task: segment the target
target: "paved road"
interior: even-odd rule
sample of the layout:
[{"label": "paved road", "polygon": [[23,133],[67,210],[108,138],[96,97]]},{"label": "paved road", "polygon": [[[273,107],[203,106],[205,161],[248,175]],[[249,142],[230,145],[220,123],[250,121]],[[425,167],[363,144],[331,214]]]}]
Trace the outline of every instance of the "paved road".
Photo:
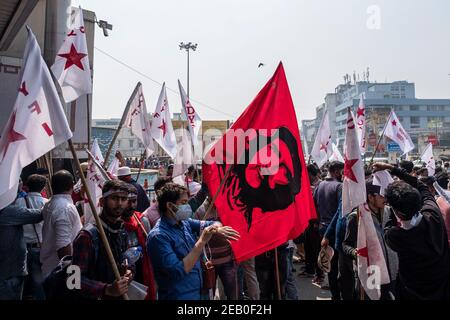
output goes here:
[{"label": "paved road", "polygon": [[304,263],[294,263],[294,268],[296,269],[295,276],[299,298],[299,300],[331,300],[331,295],[329,290],[324,290],[312,284],[313,278],[299,277],[298,275],[304,267]]}]

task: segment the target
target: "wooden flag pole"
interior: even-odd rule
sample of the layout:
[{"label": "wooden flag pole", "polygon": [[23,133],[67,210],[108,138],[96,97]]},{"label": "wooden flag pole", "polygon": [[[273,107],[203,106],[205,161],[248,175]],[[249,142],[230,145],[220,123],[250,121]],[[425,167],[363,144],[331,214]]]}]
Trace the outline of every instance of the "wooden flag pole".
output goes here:
[{"label": "wooden flag pole", "polygon": [[275,273],[277,290],[278,300],[281,300],[281,289],[280,278],[279,269],[278,256],[278,252],[277,248],[274,249],[275,259]]},{"label": "wooden flag pole", "polygon": [[391,117],[391,113],[390,113],[388,118],[381,135],[375,148],[371,159],[369,165],[370,166],[372,164],[377,151],[383,137],[389,123],[390,117]]},{"label": "wooden flag pole", "polygon": [[[88,199],[89,204],[93,215],[95,219],[97,227],[98,228],[100,237],[102,241],[107,254],[107,257],[112,268],[115,277],[118,282],[121,277],[115,260],[113,255],[101,221],[96,210],[96,208],[88,188],[86,180],[82,171],[80,163],[78,158],[71,138],[68,141],[71,152],[73,156],[76,167],[80,173],[80,178],[85,190],[85,193]],[[122,296],[125,300],[129,300],[127,293]]]},{"label": "wooden flag pole", "polygon": [[105,167],[106,165],[114,144],[124,124],[128,114],[129,110],[134,99],[141,85],[139,81],[128,101],[125,109],[118,127],[108,148],[107,152],[105,156]]},{"label": "wooden flag pole", "polygon": [[139,228],[140,227],[144,234],[147,239],[148,235],[148,234],[141,222],[138,218],[136,214],[134,213],[133,215],[138,224]]}]

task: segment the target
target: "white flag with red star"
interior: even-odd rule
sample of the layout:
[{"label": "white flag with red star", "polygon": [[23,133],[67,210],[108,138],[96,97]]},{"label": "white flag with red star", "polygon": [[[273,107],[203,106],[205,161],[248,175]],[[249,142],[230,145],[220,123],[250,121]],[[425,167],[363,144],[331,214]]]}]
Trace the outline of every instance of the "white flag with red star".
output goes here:
[{"label": "white flag with red star", "polygon": [[336,144],[334,143],[332,143],[332,152],[333,152],[331,157],[330,157],[329,161],[338,161],[344,163],[344,159]]},{"label": "white flag with red star", "polygon": [[328,114],[327,109],[324,113],[323,118],[319,127],[313,147],[310,154],[313,159],[320,168],[329,160],[333,153],[331,137],[331,132],[330,128]]},{"label": "white flag with red star", "polygon": [[358,134],[360,149],[362,154],[365,154],[367,145],[366,136],[366,129],[365,110],[365,106],[363,94],[361,94],[360,101],[357,111],[356,118],[356,122],[358,130],[357,129]]},{"label": "white flag with red star", "polygon": [[[192,144],[190,140],[190,134],[184,127],[181,131],[181,143],[179,144],[180,148],[178,148],[176,156],[174,163],[174,167],[172,177],[175,178],[179,176],[184,177],[184,174],[190,166],[194,164],[195,160],[192,148]],[[176,180],[174,179],[174,181],[178,181]]]},{"label": "white flag with red star", "polygon": [[162,87],[162,88],[151,124],[151,132],[152,136],[157,142],[167,153],[173,160],[176,156],[177,150],[176,145],[176,141],[175,134],[173,129],[169,107],[166,90],[165,82]]},{"label": "white flag with red star", "polygon": [[398,144],[405,155],[406,154],[414,149],[414,145],[408,133],[404,129],[394,111],[391,111],[390,115],[387,122],[384,135],[392,140]]},{"label": "white flag with red star", "polygon": [[362,162],[361,155],[354,119],[349,107],[348,111],[347,126],[344,147],[344,172],[342,194],[342,212],[343,216],[349,214],[353,209],[366,202],[365,177],[363,161]]},{"label": "white flag with red star", "polygon": [[429,176],[434,176],[436,167],[435,161],[433,153],[433,147],[431,143],[429,143],[422,155],[421,158],[421,159],[426,165],[426,166],[428,173]]},{"label": "white flag with red star", "polygon": [[51,68],[53,73],[60,84],[65,102],[68,103],[75,100],[82,95],[92,93],[92,86],[91,73],[89,63],[88,53],[82,9],[78,7],[75,11],[74,21],[56,57],[55,62]]},{"label": "white flag with red star", "polygon": [[41,55],[41,51],[34,35],[28,28],[28,36],[23,59],[24,63],[22,71],[21,83],[12,113],[0,137],[0,209],[4,208],[16,199],[19,179],[22,169],[60,144],[71,138],[72,134],[50,73]]},{"label": "white flag with red star", "polygon": [[358,234],[357,237],[357,253],[358,275],[359,280],[365,292],[371,300],[379,300],[381,296],[381,285],[390,283],[390,279],[384,255],[381,246],[381,244],[376,232],[372,216],[368,206],[366,203],[359,206]]},{"label": "white flag with red star", "polygon": [[146,106],[145,99],[143,93],[142,84],[139,83],[139,87],[133,99],[128,112],[125,122],[125,127],[131,128],[132,133],[138,137],[144,146],[146,152],[146,156],[149,157],[154,151],[154,145],[153,140],[151,134],[151,126]]},{"label": "white flag with red star", "polygon": [[198,137],[200,129],[202,122],[198,114],[188,98],[184,89],[182,86],[180,81],[178,80],[179,89],[181,98],[182,106],[182,113],[183,117],[187,120],[188,124],[189,132],[191,136],[191,141],[194,145],[198,145]]},{"label": "white flag with red star", "polygon": [[114,157],[114,158],[111,162],[107,169],[107,172],[113,177],[117,177],[117,172],[120,166],[120,162],[118,158],[116,157]]},{"label": "white flag with red star", "polygon": [[[102,190],[103,186],[107,179],[103,176],[98,167],[94,162],[94,160],[100,165],[103,165],[104,161],[101,151],[98,144],[97,139],[94,139],[93,143],[91,147],[91,153],[94,158],[95,159],[89,159],[88,163],[87,176],[87,185],[93,201],[96,207],[97,213],[100,213],[101,206],[100,208],[99,200],[102,196]],[[84,202],[84,223],[94,223],[95,221],[92,211],[88,202],[87,197]]]}]

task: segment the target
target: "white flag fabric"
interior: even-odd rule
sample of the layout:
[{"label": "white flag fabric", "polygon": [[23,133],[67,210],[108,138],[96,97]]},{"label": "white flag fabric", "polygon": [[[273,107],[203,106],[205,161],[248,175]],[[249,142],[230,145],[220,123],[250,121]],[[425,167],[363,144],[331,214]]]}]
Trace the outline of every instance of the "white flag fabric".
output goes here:
[{"label": "white flag fabric", "polygon": [[51,69],[56,78],[60,84],[65,102],[68,103],[75,100],[79,97],[83,95],[92,93],[92,85],[91,72],[89,64],[88,52],[83,17],[83,13],[81,8],[76,8],[75,13],[74,20],[70,29],[57,55],[54,63]]},{"label": "white flag fabric", "polygon": [[329,160],[330,162],[333,161],[338,161],[344,163],[344,159],[336,144],[334,143],[332,143],[332,154]]},{"label": "white flag fabric", "polygon": [[332,146],[330,125],[329,124],[328,112],[327,109],[324,113],[323,118],[319,127],[313,147],[311,151],[311,156],[318,166],[322,167],[333,154]]},{"label": "white flag fabric", "polygon": [[346,134],[344,146],[344,172],[342,192],[342,212],[343,216],[349,214],[353,209],[366,202],[365,178],[364,167],[361,156],[354,118],[349,108],[348,113]]},{"label": "white flag fabric", "polygon": [[162,87],[162,88],[151,124],[151,135],[155,140],[165,151],[173,160],[176,156],[177,151],[176,144],[176,139],[172,124],[166,90],[165,82]]},{"label": "white flag fabric", "polygon": [[385,191],[390,184],[394,182],[394,180],[390,174],[387,170],[381,170],[383,171],[378,171],[374,173],[373,174],[373,184],[377,186],[380,186],[380,195],[384,197],[385,195]]},{"label": "white flag fabric", "polygon": [[[99,215],[101,209],[99,201],[102,196],[102,190],[103,186],[106,181],[105,177],[103,176],[98,167],[99,164],[100,166],[105,162],[98,144],[97,139],[95,139],[91,147],[91,152],[93,159],[92,158],[88,160],[87,181],[87,185],[92,199],[96,207],[96,210]],[[94,223],[95,221],[92,211],[88,202],[87,198],[85,198],[84,205],[84,224],[90,223]],[[98,165],[94,164],[95,160],[98,164]]]},{"label": "white flag fabric", "polygon": [[19,92],[9,119],[0,137],[0,209],[4,208],[16,199],[19,179],[22,169],[54,148],[72,137],[72,133],[70,129],[54,83],[50,73],[41,55],[41,51],[34,35],[28,28],[28,36],[23,59],[24,63],[22,70]]},{"label": "white flag fabric", "polygon": [[120,162],[118,158],[116,157],[114,157],[114,158],[111,162],[107,169],[107,172],[111,174],[111,175],[115,177],[117,176],[117,172],[120,166]]},{"label": "white flag fabric", "polygon": [[189,167],[189,166],[193,165],[195,161],[192,149],[192,145],[190,139],[190,134],[185,128],[180,131],[182,132],[181,143],[179,146],[175,160],[173,172],[172,177],[174,178],[178,176],[183,176]]},{"label": "white flag fabric", "polygon": [[188,98],[184,89],[182,86],[180,81],[178,80],[179,89],[181,98],[182,106],[182,113],[184,118],[188,121],[189,127],[189,131],[193,145],[198,145],[198,137],[200,129],[202,122],[198,114]]},{"label": "white flag fabric", "polygon": [[426,166],[428,173],[429,176],[434,176],[436,167],[435,161],[433,153],[433,147],[431,143],[430,142],[424,151],[421,157],[421,159],[426,165]]},{"label": "white flag fabric", "polygon": [[391,111],[386,127],[384,135],[392,140],[398,144],[403,152],[405,154],[409,152],[414,149],[414,145],[408,133],[404,129],[394,111]]},{"label": "white flag fabric", "polygon": [[390,280],[388,270],[381,246],[381,244],[376,232],[372,216],[367,204],[359,205],[359,216],[357,242],[357,253],[358,275],[359,280],[366,293],[371,300],[379,300],[381,296],[381,285],[390,283]]},{"label": "white flag fabric", "polygon": [[357,129],[358,134],[360,149],[362,154],[365,154],[367,145],[366,132],[365,108],[364,98],[363,94],[361,94],[360,101],[357,111],[356,118],[356,122],[358,130]]},{"label": "white flag fabric", "polygon": [[142,85],[139,83],[139,87],[134,97],[130,106],[128,114],[125,121],[125,126],[131,129],[132,133],[138,137],[144,146],[146,150],[146,156],[148,157],[155,151],[153,141],[151,134],[151,126],[147,110],[145,99],[143,93]]}]

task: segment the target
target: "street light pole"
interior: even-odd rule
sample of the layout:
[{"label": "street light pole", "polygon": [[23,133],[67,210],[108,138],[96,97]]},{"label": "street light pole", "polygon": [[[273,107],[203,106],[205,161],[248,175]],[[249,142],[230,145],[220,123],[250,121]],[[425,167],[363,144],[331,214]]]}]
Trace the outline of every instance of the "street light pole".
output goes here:
[{"label": "street light pole", "polygon": [[189,63],[190,55],[190,50],[196,51],[197,47],[198,44],[192,44],[192,42],[190,42],[186,44],[183,42],[182,41],[179,45],[180,50],[181,50],[185,49],[187,53],[187,97],[189,98],[189,80],[190,72],[189,67],[190,61]]}]

